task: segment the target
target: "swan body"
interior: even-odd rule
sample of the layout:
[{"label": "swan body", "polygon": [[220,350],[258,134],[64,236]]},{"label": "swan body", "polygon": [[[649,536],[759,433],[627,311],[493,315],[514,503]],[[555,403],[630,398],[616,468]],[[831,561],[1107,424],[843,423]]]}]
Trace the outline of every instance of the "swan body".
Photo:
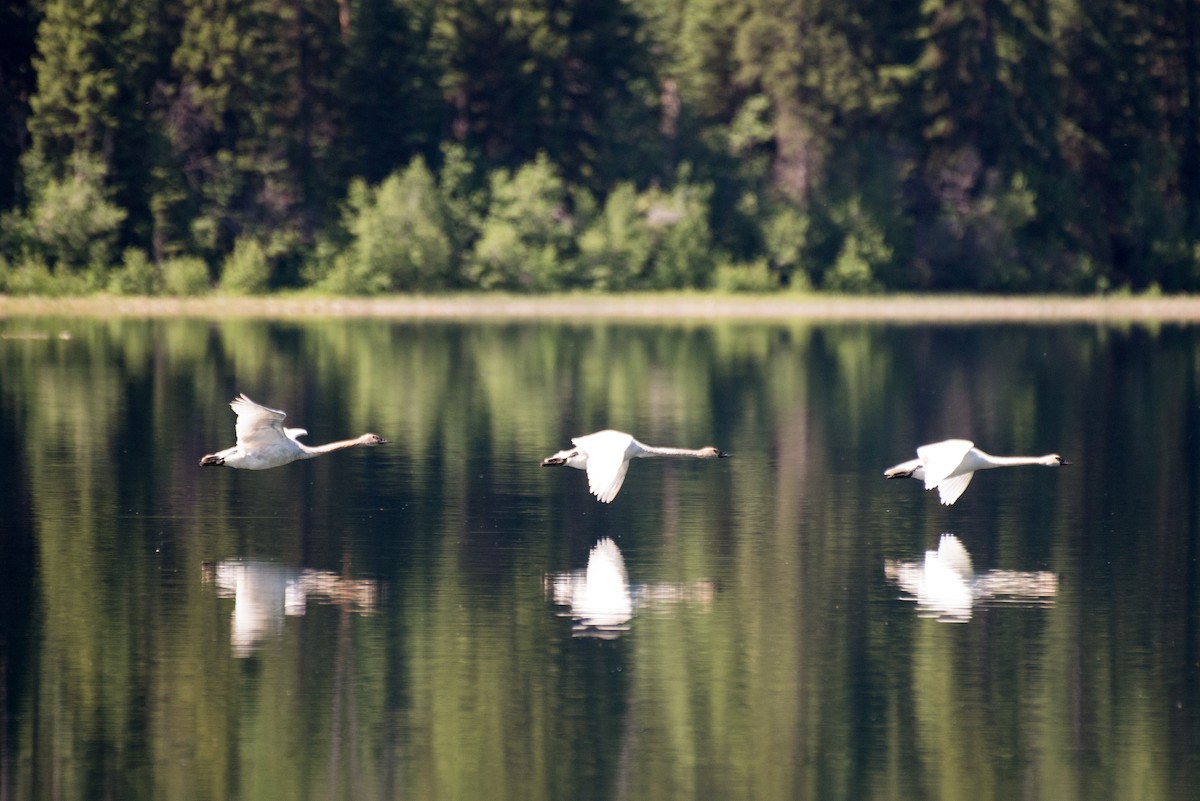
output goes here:
[{"label": "swan body", "polygon": [[887,479],[909,477],[923,481],[927,490],[938,488],[940,501],[944,505],[952,505],[965,491],[976,471],[1008,466],[1039,465],[1052,467],[1071,464],[1058,454],[1033,457],[1019,456],[992,456],[975,447],[973,442],[961,439],[951,439],[917,447],[918,458],[891,467],[883,473]]},{"label": "swan body", "polygon": [[613,430],[605,430],[573,438],[574,447],[561,451],[541,461],[543,466],[563,465],[587,471],[590,492],[601,502],[610,503],[616,496],[624,482],[631,459],[666,456],[688,457],[705,459],[716,458],[725,458],[729,455],[712,446],[696,449],[691,449],[649,446],[642,443],[629,434]]},{"label": "swan body", "polygon": [[199,464],[203,466],[224,466],[241,469],[260,470],[281,466],[299,460],[306,459],[346,448],[386,444],[388,440],[376,434],[368,433],[354,439],[342,440],[318,446],[309,446],[299,440],[308,433],[302,428],[284,428],[282,424],[286,414],[282,411],[263,406],[253,401],[243,393],[229,404],[237,416],[236,431],[237,445],[202,457]]}]

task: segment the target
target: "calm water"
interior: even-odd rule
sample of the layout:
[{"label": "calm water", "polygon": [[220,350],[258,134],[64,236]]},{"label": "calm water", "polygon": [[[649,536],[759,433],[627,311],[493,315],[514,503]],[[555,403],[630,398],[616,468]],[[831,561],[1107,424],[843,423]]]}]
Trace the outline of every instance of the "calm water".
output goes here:
[{"label": "calm water", "polygon": [[[877,799],[1191,799],[1200,795],[1200,328],[1049,326],[407,324],[380,320],[312,323],[11,319],[0,325],[0,733],[0,798],[61,799]],[[197,466],[199,456],[234,443],[230,399],[240,391],[287,412],[314,444],[374,430],[392,442],[259,473]],[[1076,465],[982,473],[954,507],[944,508],[915,481],[884,481],[882,469],[911,457],[917,443],[964,435],[994,453],[1063,453]],[[583,472],[538,465],[577,434],[612,426],[653,444],[721,447],[734,455],[723,461],[639,461],[612,506],[589,497]]]}]

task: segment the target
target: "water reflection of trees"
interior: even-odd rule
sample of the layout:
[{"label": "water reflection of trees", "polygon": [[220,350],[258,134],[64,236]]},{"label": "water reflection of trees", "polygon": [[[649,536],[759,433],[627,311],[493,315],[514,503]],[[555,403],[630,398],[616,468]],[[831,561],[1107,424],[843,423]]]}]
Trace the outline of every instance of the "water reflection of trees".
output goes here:
[{"label": "water reflection of trees", "polygon": [[[402,324],[381,320],[301,323],[47,320],[71,339],[7,340],[0,349],[0,420],[22,445],[7,469],[20,472],[36,540],[33,654],[4,641],[10,747],[29,757],[9,762],[12,795],[84,797],[91,777],[119,775],[176,797],[301,797],[321,792],[450,797],[563,797],[582,785],[610,790],[618,769],[630,797],[863,798],[881,796],[1013,797],[1030,780],[1069,795],[1167,797],[1196,777],[1195,586],[1198,454],[1188,438],[1197,428],[1195,335],[1180,329],[829,326]],[[894,593],[877,569],[885,555],[911,552],[945,521],[935,503],[887,492],[877,472],[914,443],[963,432],[1022,451],[1051,443],[1078,464],[1054,483],[1007,477],[1004,492],[1019,497],[970,541],[986,564],[1082,565],[1089,573],[1062,577],[1053,607],[1030,617],[991,616],[983,627],[920,626],[881,615]],[[337,568],[345,554],[374,567],[393,589],[370,618],[315,614],[248,665],[220,657],[230,612],[194,581],[196,566],[223,553],[263,553],[280,562]],[[711,605],[646,616],[619,642],[561,644],[539,578],[617,526],[655,577],[680,586],[710,577],[722,588]],[[646,502],[583,515],[578,494],[547,491],[535,466],[548,442],[617,422],[654,440],[729,442],[730,470],[706,474],[682,467],[647,477]],[[197,472],[194,458],[227,432],[230,393],[257,388],[299,418],[379,431],[399,444],[392,452],[245,479]],[[623,717],[587,714],[597,692],[622,700]],[[999,506],[1001,487],[982,487],[963,515]],[[1122,464],[1120,493],[1105,469]],[[871,531],[866,547],[845,543]]]}]

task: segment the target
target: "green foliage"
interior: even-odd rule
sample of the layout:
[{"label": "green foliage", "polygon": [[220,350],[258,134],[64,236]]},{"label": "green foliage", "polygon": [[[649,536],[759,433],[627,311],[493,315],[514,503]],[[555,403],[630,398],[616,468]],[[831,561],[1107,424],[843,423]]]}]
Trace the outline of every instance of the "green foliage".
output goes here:
[{"label": "green foliage", "polygon": [[566,187],[559,173],[543,154],[514,173],[502,170],[492,173],[490,184],[490,202],[468,262],[466,274],[471,285],[483,289],[503,289],[517,291],[543,291],[572,287],[578,282],[572,271],[571,252],[574,221],[568,209]]},{"label": "green foliage", "polygon": [[804,264],[804,255],[808,237],[810,218],[794,206],[789,204],[781,204],[770,213],[765,222],[763,229],[764,248],[769,262],[791,285],[810,286],[811,282],[809,273]]},{"label": "green foliage", "polygon": [[748,264],[740,264],[720,263],[714,271],[712,285],[714,289],[724,292],[752,292],[756,293],[778,291],[781,287],[779,276],[772,271],[764,259]]},{"label": "green foliage", "polygon": [[143,250],[136,248],[129,248],[124,251],[122,265],[111,273],[107,287],[109,292],[119,295],[130,295],[153,296],[161,293],[163,289],[163,276],[159,266],[149,259]]},{"label": "green foliage", "polygon": [[257,239],[250,237],[243,237],[238,239],[230,256],[226,258],[222,266],[220,280],[220,290],[230,294],[253,295],[265,293],[269,289],[271,274],[271,265],[264,247]]},{"label": "green foliage", "polygon": [[162,265],[163,287],[167,294],[179,296],[194,296],[209,293],[212,288],[208,267],[204,260],[197,257],[182,256],[167,259]]},{"label": "green foliage", "polygon": [[882,288],[874,277],[873,264],[890,257],[890,251],[875,232],[867,232],[864,236],[854,232],[847,236],[832,269],[825,274],[823,286],[833,292],[852,294],[866,294],[880,291]]},{"label": "green foliage", "polygon": [[450,282],[454,248],[446,229],[449,222],[435,178],[422,159],[417,158],[404,171],[389,176],[374,190],[361,180],[352,182],[342,224],[350,236],[349,246],[336,258],[335,267],[325,280],[324,286],[335,291],[357,294],[374,294],[397,291],[427,291],[445,288]]},{"label": "green foliage", "polygon": [[579,237],[579,266],[581,277],[590,285],[598,289],[615,291],[629,289],[645,281],[654,257],[655,245],[653,233],[646,219],[635,186],[624,182],[609,193],[601,213],[595,217]]},{"label": "green foliage", "polygon": [[649,288],[657,289],[703,287],[708,285],[715,260],[711,231],[709,227],[709,206],[712,190],[710,185],[689,183],[686,169],[679,181],[669,193],[653,189],[644,195],[641,202],[654,240],[654,254],[647,283]]},{"label": "green foliage", "polygon": [[108,265],[115,244],[119,227],[127,213],[110,201],[103,185],[103,167],[98,161],[78,152],[70,161],[69,170],[64,177],[55,178],[41,161],[33,158],[27,160],[29,174],[38,176],[37,182],[31,182],[32,201],[28,213],[28,235],[39,252],[45,254],[55,270],[76,271],[86,267],[102,269]]},{"label": "green foliage", "polygon": [[[562,0],[445,0],[242,1],[22,0],[1,13],[0,126],[0,246],[10,258],[41,260],[53,275],[99,287],[126,247],[140,248],[156,260],[187,254],[220,266],[226,291],[255,292],[310,282],[330,291],[364,294],[471,287],[523,291],[705,287],[720,261],[766,263],[784,282],[848,288],[1090,291],[1090,287],[1162,285],[1168,292],[1200,288],[1191,248],[1200,237],[1200,80],[1191,27],[1173,24],[1169,8],[1122,0],[1066,5],[1037,0],[930,0],[915,5],[866,0],[851,7],[828,0]],[[238,250],[249,239],[261,243],[263,253]]]},{"label": "green foliage", "polygon": [[72,281],[66,280],[62,276],[56,277],[51,271],[45,260],[38,257],[25,257],[13,265],[6,260],[0,260],[0,284],[5,292],[16,295],[46,296],[50,297],[80,292],[84,288],[77,285],[77,280]]}]

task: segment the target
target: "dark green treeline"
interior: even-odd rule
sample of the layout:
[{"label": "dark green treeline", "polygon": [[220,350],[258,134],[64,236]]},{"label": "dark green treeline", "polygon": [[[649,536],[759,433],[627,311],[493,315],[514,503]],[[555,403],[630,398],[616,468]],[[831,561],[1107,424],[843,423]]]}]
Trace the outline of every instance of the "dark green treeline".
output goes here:
[{"label": "dark green treeline", "polygon": [[212,289],[250,293],[300,285],[351,293],[479,288],[507,290],[815,287],[834,290],[931,289],[1103,291],[1121,289],[1195,290],[1200,286],[1200,1],[933,0],[899,5],[881,0],[505,0],[243,0],[17,0],[0,13],[0,288],[12,292],[197,293]]}]

